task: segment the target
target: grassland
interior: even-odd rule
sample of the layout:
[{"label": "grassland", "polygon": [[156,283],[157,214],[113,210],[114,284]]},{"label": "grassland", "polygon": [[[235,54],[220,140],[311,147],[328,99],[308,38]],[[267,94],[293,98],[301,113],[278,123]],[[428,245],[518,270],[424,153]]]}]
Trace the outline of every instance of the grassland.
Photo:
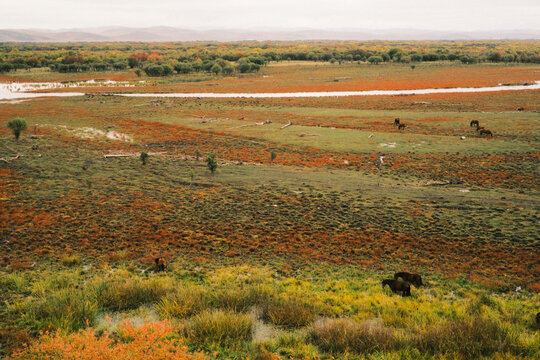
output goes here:
[{"label": "grassland", "polygon": [[[539,306],[539,166],[540,103],[537,91],[502,93],[287,99],[157,99],[98,96],[41,99],[0,105],[0,122],[20,116],[30,125],[18,143],[4,126],[0,132],[0,220],[0,323],[2,354],[7,354],[36,339],[42,339],[16,358],[39,358],[43,351],[81,340],[90,348],[88,338],[70,339],[80,329],[119,336],[128,332],[119,322],[128,318],[137,329],[145,322],[163,324],[163,339],[176,339],[197,356],[240,359],[307,358],[379,359],[476,358],[534,359],[540,357],[540,341],[534,318]],[[135,91],[305,91],[495,85],[499,83],[537,80],[539,66],[423,64],[412,70],[409,65],[291,64],[265,67],[257,74],[187,83],[182,75],[140,85]],[[421,273],[427,286],[413,289],[409,299],[381,289],[381,281],[401,269]],[[17,78],[65,80],[73,76],[36,70],[16,73]],[[468,124],[475,119],[495,133],[493,138],[480,137]],[[153,258],[164,255],[170,264],[165,274],[153,271]],[[207,170],[204,157],[215,151],[220,166],[214,175]],[[128,71],[87,75],[135,80]],[[397,116],[408,126],[400,132],[392,124]],[[142,151],[151,154],[145,166],[138,157]],[[120,88],[95,88],[88,91],[127,91]],[[59,334],[40,337],[45,329]]]}]

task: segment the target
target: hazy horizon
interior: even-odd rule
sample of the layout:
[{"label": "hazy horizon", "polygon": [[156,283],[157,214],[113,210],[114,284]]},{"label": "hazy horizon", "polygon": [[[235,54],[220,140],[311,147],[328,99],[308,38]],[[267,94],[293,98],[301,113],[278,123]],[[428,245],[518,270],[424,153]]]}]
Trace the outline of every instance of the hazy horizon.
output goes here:
[{"label": "hazy horizon", "polygon": [[109,27],[124,27],[141,28],[161,26],[198,30],[224,29],[285,31],[290,30],[336,30],[340,31],[371,30],[389,30],[404,29],[430,31],[477,32],[492,31],[540,31],[540,2],[535,0],[516,0],[510,3],[502,0],[478,1],[456,0],[452,2],[428,0],[408,1],[388,0],[383,3],[373,3],[368,1],[342,0],[331,1],[321,0],[275,0],[271,2],[253,2],[249,0],[199,0],[196,4],[190,1],[162,0],[157,4],[139,0],[97,0],[87,1],[65,0],[21,0],[9,4],[0,14],[0,28],[8,29],[64,30]]}]

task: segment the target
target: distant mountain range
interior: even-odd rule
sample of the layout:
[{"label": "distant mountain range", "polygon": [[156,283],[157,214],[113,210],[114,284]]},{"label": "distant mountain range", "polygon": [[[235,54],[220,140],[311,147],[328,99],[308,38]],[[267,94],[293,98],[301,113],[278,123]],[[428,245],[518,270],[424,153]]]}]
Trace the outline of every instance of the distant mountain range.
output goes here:
[{"label": "distant mountain range", "polygon": [[540,39],[540,30],[515,30],[459,32],[419,30],[415,29],[393,29],[383,30],[349,29],[326,30],[308,29],[286,29],[248,30],[232,29],[196,30],[159,26],[142,28],[120,27],[109,27],[53,30],[35,29],[0,29],[0,42],[121,42],[128,41],[151,42],[192,41],[231,41],[254,40],[266,41],[271,40],[281,41],[296,40],[487,40],[510,39]]}]

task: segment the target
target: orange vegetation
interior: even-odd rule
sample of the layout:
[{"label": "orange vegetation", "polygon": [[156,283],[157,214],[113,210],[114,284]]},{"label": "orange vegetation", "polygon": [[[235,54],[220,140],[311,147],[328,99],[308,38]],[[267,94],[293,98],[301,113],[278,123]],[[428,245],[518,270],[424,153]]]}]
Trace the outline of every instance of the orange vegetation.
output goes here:
[{"label": "orange vegetation", "polygon": [[197,359],[202,360],[206,357],[199,353],[194,354],[188,353],[186,348],[179,339],[168,337],[173,334],[174,328],[166,321],[149,323],[139,328],[133,327],[128,321],[123,322],[117,335],[112,335],[106,332],[97,337],[93,328],[89,328],[70,335],[64,335],[59,331],[55,334],[46,333],[36,342],[13,355],[12,359],[54,359],[58,358],[80,360],[86,359],[101,360],[131,360],[135,359],[158,360],[168,359],[175,360]]}]

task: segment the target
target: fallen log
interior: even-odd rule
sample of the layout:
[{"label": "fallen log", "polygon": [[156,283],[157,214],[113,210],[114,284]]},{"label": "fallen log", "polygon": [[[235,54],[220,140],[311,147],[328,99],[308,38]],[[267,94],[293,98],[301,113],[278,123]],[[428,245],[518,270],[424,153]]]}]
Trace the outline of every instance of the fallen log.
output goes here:
[{"label": "fallen log", "polygon": [[289,123],[281,127],[280,129],[283,129],[288,127],[292,125],[293,125],[291,121],[289,121]]},{"label": "fallen log", "polygon": [[0,161],[2,161],[6,163],[10,163],[8,162],[19,159],[19,158],[23,155],[20,154],[16,155],[16,156],[9,159],[4,158],[0,158]]},{"label": "fallen log", "polygon": [[251,124],[247,124],[236,127],[237,128],[247,127],[256,126],[260,126],[269,124],[273,123],[269,120],[265,120],[267,121]]}]

